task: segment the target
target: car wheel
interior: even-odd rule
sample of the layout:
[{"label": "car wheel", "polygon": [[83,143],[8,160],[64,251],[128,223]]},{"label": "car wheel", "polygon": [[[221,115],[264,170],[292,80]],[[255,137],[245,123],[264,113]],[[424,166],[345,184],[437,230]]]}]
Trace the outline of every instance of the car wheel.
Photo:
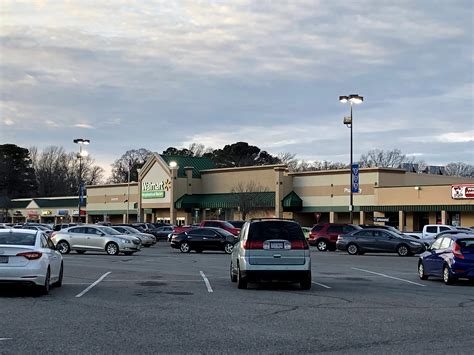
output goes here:
[{"label": "car wheel", "polygon": [[327,251],[328,249],[328,244],[326,240],[322,239],[316,242],[316,246],[319,251]]},{"label": "car wheel", "polygon": [[307,272],[309,273],[305,276],[305,279],[300,282],[300,286],[302,290],[310,290],[312,285],[312,283],[311,272]]},{"label": "car wheel", "polygon": [[355,244],[352,243],[347,246],[347,250],[348,254],[352,255],[356,255],[360,253],[359,248],[356,244]]},{"label": "car wheel", "polygon": [[63,278],[63,263],[61,263],[59,275],[59,277],[57,282],[52,285],[55,287],[60,287],[62,286]]},{"label": "car wheel", "polygon": [[112,255],[118,255],[119,253],[119,248],[117,244],[112,242],[111,242],[107,244],[105,249],[107,254]]},{"label": "car wheel", "polygon": [[71,250],[69,243],[65,241],[61,241],[56,245],[56,249],[62,254],[69,254],[69,253]]},{"label": "car wheel", "polygon": [[418,274],[421,280],[426,280],[428,279],[428,275],[425,273],[424,266],[422,261],[420,261],[418,265]]},{"label": "car wheel", "polygon": [[402,244],[397,247],[397,252],[399,256],[406,256],[410,255],[410,250],[408,246],[404,244]]},{"label": "car wheel", "polygon": [[79,254],[83,254],[87,251],[81,250],[77,250],[75,251]]},{"label": "car wheel", "polygon": [[451,285],[455,282],[455,278],[451,276],[451,274],[448,266],[446,264],[443,269],[443,280],[446,285]]},{"label": "car wheel", "polygon": [[230,266],[230,274],[231,282],[237,282],[237,275],[234,275],[233,272],[233,265],[231,261]]},{"label": "car wheel", "polygon": [[180,246],[180,251],[183,253],[189,253],[191,249],[190,248],[189,244],[186,242],[182,242]]},{"label": "car wheel", "polygon": [[233,245],[230,243],[226,243],[224,247],[224,250],[226,254],[231,254],[233,249]]},{"label": "car wheel", "polygon": [[247,278],[242,276],[241,269],[240,271],[240,267],[238,264],[237,271],[238,269],[237,278],[237,285],[239,289],[247,289],[247,284],[248,286],[247,279]]},{"label": "car wheel", "polygon": [[48,267],[45,279],[44,285],[42,286],[40,286],[40,292],[42,295],[46,295],[49,294],[50,288],[50,268]]}]

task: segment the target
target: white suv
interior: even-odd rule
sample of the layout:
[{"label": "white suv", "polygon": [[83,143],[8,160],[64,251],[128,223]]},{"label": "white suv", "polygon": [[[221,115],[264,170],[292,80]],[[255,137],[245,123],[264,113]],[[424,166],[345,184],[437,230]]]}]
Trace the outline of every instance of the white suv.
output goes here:
[{"label": "white suv", "polygon": [[311,260],[309,247],[299,224],[293,221],[278,219],[259,219],[245,223],[240,233],[238,242],[234,247],[231,258],[230,271],[231,281],[238,283],[238,288],[245,289],[248,282],[268,281],[279,280],[284,281],[299,282],[302,289],[309,290],[311,286]]}]

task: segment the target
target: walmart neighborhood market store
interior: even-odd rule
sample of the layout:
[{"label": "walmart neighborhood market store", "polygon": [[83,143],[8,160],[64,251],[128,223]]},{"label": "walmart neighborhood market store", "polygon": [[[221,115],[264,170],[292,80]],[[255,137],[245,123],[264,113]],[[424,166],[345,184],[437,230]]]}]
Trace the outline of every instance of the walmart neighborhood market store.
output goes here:
[{"label": "walmart neighborhood market store", "polygon": [[[87,186],[87,221],[93,222],[106,220],[116,224],[128,221],[162,221],[180,224],[194,223],[204,219],[241,219],[242,213],[247,213],[247,219],[254,217],[274,217],[293,218],[307,227],[319,222],[349,222],[349,169],[290,173],[285,165],[256,166],[216,169],[213,162],[204,157],[187,157],[152,154],[139,173],[139,181],[128,184]],[[474,227],[474,194],[469,192],[474,188],[474,179],[437,175],[410,173],[402,169],[370,168],[360,170],[360,191],[354,195],[354,223],[376,223],[393,225],[402,230],[420,230],[424,224],[443,223]],[[454,193],[463,190],[464,194]]]}]

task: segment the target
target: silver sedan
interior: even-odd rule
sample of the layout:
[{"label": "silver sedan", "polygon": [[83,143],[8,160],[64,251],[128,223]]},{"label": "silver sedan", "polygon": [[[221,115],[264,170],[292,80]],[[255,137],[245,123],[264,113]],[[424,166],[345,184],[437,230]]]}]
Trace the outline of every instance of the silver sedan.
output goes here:
[{"label": "silver sedan", "polygon": [[80,225],[68,228],[54,233],[51,238],[60,253],[67,254],[74,249],[77,253],[82,254],[88,251],[95,251],[93,252],[104,251],[110,255],[116,255],[120,253],[127,255],[131,255],[141,249],[141,244],[140,239],[132,236],[122,234],[109,227],[94,225]]},{"label": "silver sedan", "polygon": [[53,243],[43,232],[34,230],[14,229],[0,229],[0,284],[20,284],[33,285],[38,287],[42,294],[48,294],[51,285],[61,287],[63,278],[63,263],[62,256],[56,249]]},{"label": "silver sedan", "polygon": [[136,229],[132,227],[126,226],[116,226],[112,225],[114,226],[109,226],[112,228],[119,232],[119,233],[139,238],[141,242],[143,247],[149,247],[155,244],[156,244],[156,240],[154,236],[152,234],[144,233],[143,233]]}]

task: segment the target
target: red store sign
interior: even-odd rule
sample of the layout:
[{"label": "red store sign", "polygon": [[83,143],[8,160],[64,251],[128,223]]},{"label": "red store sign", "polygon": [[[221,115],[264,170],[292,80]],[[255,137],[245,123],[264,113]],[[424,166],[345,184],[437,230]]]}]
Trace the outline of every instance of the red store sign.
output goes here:
[{"label": "red store sign", "polygon": [[474,199],[474,184],[456,184],[458,185],[453,185],[451,186],[451,190],[452,198],[455,199]]}]

